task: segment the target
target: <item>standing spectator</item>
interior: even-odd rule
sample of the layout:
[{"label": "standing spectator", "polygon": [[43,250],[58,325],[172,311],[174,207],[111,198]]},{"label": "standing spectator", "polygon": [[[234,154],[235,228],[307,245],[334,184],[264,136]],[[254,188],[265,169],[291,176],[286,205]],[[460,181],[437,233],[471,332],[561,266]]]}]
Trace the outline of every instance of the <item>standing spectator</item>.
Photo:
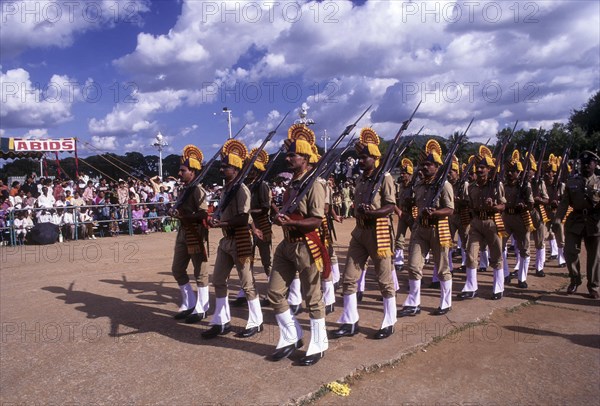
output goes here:
[{"label": "standing spectator", "polygon": [[82,197],[85,202],[86,205],[93,205],[94,203],[94,199],[95,193],[93,183],[91,180],[89,180],[83,192]]},{"label": "standing spectator", "polygon": [[16,181],[15,180],[12,184],[11,189],[9,192],[9,196],[14,197],[18,195],[21,187],[20,182]]}]

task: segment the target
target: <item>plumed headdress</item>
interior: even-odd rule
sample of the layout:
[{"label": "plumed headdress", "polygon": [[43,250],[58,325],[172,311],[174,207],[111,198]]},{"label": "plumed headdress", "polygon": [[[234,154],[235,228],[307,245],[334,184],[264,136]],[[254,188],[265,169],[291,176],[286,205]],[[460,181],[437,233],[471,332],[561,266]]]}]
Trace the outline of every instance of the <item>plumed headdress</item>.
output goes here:
[{"label": "plumed headdress", "polygon": [[201,164],[203,160],[203,154],[200,149],[193,145],[188,145],[184,147],[181,159],[180,164],[186,166],[191,169],[200,170],[201,168]]},{"label": "plumed headdress", "polygon": [[511,156],[511,160],[507,163],[507,168],[517,169],[519,171],[523,171],[523,166],[520,159],[520,154],[518,150],[514,150]]},{"label": "plumed headdress", "polygon": [[529,158],[530,160],[530,169],[537,171],[537,163],[534,156],[528,152],[525,155],[525,159]]},{"label": "plumed headdress", "polygon": [[414,171],[414,169],[413,164],[411,160],[407,158],[403,158],[401,161],[400,168],[401,172],[405,172],[410,175],[412,175]]},{"label": "plumed headdress", "polygon": [[361,154],[366,152],[369,155],[377,159],[381,157],[381,153],[378,146],[380,143],[380,139],[376,132],[372,128],[366,127],[361,130],[358,142],[356,142],[355,147],[357,153]]},{"label": "plumed headdress", "polygon": [[549,156],[548,161],[546,168],[547,171],[550,171],[557,172],[560,164],[560,158],[557,158],[552,152]]},{"label": "plumed headdress", "polygon": [[423,161],[436,163],[440,165],[443,165],[441,145],[435,140],[432,139],[426,142],[425,149],[425,156]]},{"label": "plumed headdress", "polygon": [[487,146],[483,145],[482,144],[479,148],[479,152],[477,157],[478,161],[478,165],[482,163],[487,166],[491,168],[495,168],[495,164],[494,160],[492,156],[492,152]]},{"label": "plumed headdress", "polygon": [[318,152],[318,149],[316,145],[314,143],[311,147],[312,149],[312,153],[309,160],[309,164],[314,164],[318,163],[321,157]]},{"label": "plumed headdress", "polygon": [[221,157],[223,162],[236,168],[241,169],[246,158],[248,154],[247,148],[243,143],[235,139],[227,140],[223,146],[221,153]]},{"label": "plumed headdress", "polygon": [[[257,158],[254,163],[254,167],[260,171],[264,172],[266,169],[265,167],[269,160],[269,156],[264,149],[259,153]],[[258,150],[258,148],[253,148],[249,153],[248,159],[252,159],[256,154]]]},{"label": "plumed headdress", "polygon": [[310,157],[312,154],[312,146],[315,142],[315,133],[305,125],[301,124],[293,124],[288,130],[288,138],[284,142],[287,151],[293,153],[306,155]]},{"label": "plumed headdress", "polygon": [[458,159],[455,154],[454,156],[453,154],[452,158],[451,169],[456,171],[459,172],[460,172],[460,164]]}]

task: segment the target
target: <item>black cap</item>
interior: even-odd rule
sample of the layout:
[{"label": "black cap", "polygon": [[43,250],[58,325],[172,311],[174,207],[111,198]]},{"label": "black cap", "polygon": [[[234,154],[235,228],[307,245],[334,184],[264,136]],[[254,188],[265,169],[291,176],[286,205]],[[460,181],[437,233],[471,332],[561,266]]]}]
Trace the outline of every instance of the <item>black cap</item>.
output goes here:
[{"label": "black cap", "polygon": [[579,159],[583,162],[587,162],[594,161],[598,162],[600,161],[600,157],[595,153],[591,151],[587,150],[585,151],[584,151],[580,154]]}]

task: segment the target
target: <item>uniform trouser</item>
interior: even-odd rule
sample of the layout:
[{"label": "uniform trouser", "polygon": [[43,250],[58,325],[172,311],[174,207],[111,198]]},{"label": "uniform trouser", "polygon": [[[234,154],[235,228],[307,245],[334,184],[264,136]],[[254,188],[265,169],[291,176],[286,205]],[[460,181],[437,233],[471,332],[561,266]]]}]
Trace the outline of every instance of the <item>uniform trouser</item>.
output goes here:
[{"label": "uniform trouser", "polygon": [[485,249],[486,246],[489,247],[490,254],[489,259],[489,265],[495,270],[502,267],[502,241],[497,232],[497,227],[493,219],[486,220],[482,220],[478,218],[473,218],[470,224],[467,242],[467,260],[466,265],[467,269],[476,269],[478,266],[478,257],[481,249]]},{"label": "uniform trouser", "polygon": [[265,241],[258,238],[254,236],[254,244],[256,248],[258,248],[263,268],[266,274],[269,275],[271,271],[272,265],[272,241]]},{"label": "uniform trouser", "polygon": [[366,264],[369,256],[373,262],[375,274],[381,293],[384,298],[388,298],[395,297],[395,292],[392,274],[392,254],[384,258],[378,258],[377,249],[376,228],[364,228],[356,227],[352,232],[347,255],[347,259],[343,279],[343,295],[351,295],[357,292],[357,283],[361,275],[363,269],[366,269]]},{"label": "uniform trouser", "polygon": [[[330,257],[330,260],[332,267],[338,264],[338,258],[333,246],[333,244],[330,244],[328,248],[328,252]],[[333,281],[334,277],[333,272],[330,272],[329,276],[326,278],[322,280],[326,281]]]},{"label": "uniform trouser", "polygon": [[407,231],[409,232],[412,221],[409,221],[408,216],[410,216],[410,213],[408,214],[403,213],[399,218],[397,228],[395,239],[395,250],[404,250],[405,246],[405,242]]},{"label": "uniform trouser", "polygon": [[277,247],[274,254],[272,272],[269,279],[268,296],[270,302],[272,303],[275,314],[280,314],[286,312],[289,308],[286,298],[289,287],[298,272],[301,285],[301,290],[308,308],[311,319],[319,320],[325,317],[324,304],[322,299],[321,280],[321,274],[312,260],[307,244],[304,242],[289,242],[284,240]]},{"label": "uniform trouser", "polygon": [[[516,241],[518,250],[520,257],[529,257],[530,233],[526,228],[522,218],[520,214],[503,214],[503,220],[507,234],[512,235]],[[504,238],[502,245],[505,248],[508,238]]]},{"label": "uniform trouser", "polygon": [[213,282],[216,298],[227,297],[227,282],[234,266],[236,267],[240,281],[242,290],[244,291],[248,301],[254,300],[257,296],[252,273],[250,261],[241,264],[237,260],[237,252],[235,240],[236,239],[225,237],[220,240],[214,267]]},{"label": "uniform trouser", "polygon": [[449,220],[450,232],[452,240],[457,232],[462,244],[461,249],[466,250],[467,242],[468,231],[468,227],[464,227],[462,223],[460,218],[460,214],[455,214],[450,216]]},{"label": "uniform trouser", "polygon": [[564,253],[571,281],[577,284],[581,284],[581,276],[579,255],[581,251],[581,243],[583,239],[587,253],[587,287],[590,292],[599,292],[600,262],[600,236],[587,236],[585,230],[580,235],[569,231],[568,226],[565,238],[565,244]]},{"label": "uniform trouser", "polygon": [[556,239],[557,247],[560,248],[564,248],[565,244],[564,225],[562,222],[558,224],[554,224],[552,220],[545,224],[547,229],[548,240]]},{"label": "uniform trouser", "polygon": [[545,248],[544,242],[545,240],[545,234],[546,228],[544,223],[542,223],[541,216],[537,209],[532,211],[532,219],[535,229],[531,234],[532,234],[536,250],[540,250]]},{"label": "uniform trouser", "polygon": [[187,273],[187,268],[191,259],[194,269],[194,277],[198,287],[204,287],[208,286],[209,280],[209,270],[206,262],[203,262],[200,254],[189,254],[185,240],[184,231],[180,230],[178,233],[176,240],[172,265],[172,273],[179,286],[182,286],[189,283],[189,277]]},{"label": "uniform trouser", "polygon": [[423,275],[422,271],[427,253],[431,250],[432,251],[434,267],[437,267],[439,281],[447,281],[452,279],[452,276],[448,259],[449,248],[441,246],[439,240],[439,234],[437,226],[425,227],[417,224],[412,232],[409,246],[408,269],[409,280],[421,280]]}]

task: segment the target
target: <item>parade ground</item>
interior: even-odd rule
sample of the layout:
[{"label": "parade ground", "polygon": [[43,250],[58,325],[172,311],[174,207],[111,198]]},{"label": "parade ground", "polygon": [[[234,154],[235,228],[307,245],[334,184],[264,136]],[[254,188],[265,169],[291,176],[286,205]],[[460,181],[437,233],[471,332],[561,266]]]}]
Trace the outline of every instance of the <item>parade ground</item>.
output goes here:
[{"label": "parade ground", "polygon": [[[370,267],[364,297],[359,306],[361,332],[353,337],[329,341],[329,349],[322,360],[310,368],[296,365],[308,345],[281,362],[270,362],[265,358],[274,351],[279,335],[272,308],[264,308],[265,331],[249,339],[236,338],[234,333],[245,328],[248,307],[231,308],[233,333],[210,340],[201,339],[200,333],[208,329],[209,318],[191,326],[174,320],[181,295],[170,269],[176,233],[156,233],[148,235],[111,237],[43,246],[0,247],[0,298],[1,345],[0,362],[0,405],[216,405],[265,405],[311,403],[326,405],[349,404],[393,405],[406,404],[512,404],[596,404],[600,395],[600,301],[586,298],[585,280],[575,295],[566,295],[567,270],[548,260],[545,279],[529,275],[527,290],[507,285],[503,300],[491,301],[492,269],[479,274],[479,297],[465,301],[453,300],[452,311],[443,317],[429,314],[439,306],[439,290],[428,288],[433,265],[426,265],[422,294],[422,313],[414,317],[398,319],[393,336],[384,340],[371,339],[383,320],[382,302]],[[343,268],[354,219],[336,225],[337,236],[336,249]],[[341,288],[337,293],[336,309],[326,318],[328,331],[335,329],[342,309]],[[350,395],[345,397],[332,393],[324,386],[334,381],[349,383]],[[396,297],[399,309],[407,296],[407,272],[398,273],[401,287]],[[259,294],[266,294],[267,280],[258,260],[255,272]],[[220,230],[210,230],[210,266],[214,264]],[[464,285],[465,273],[454,273],[454,299]],[[229,298],[233,298],[239,286],[235,270],[230,280]],[[308,313],[298,315],[307,339],[309,335]],[[275,245],[282,239],[281,230],[275,226]],[[214,291],[211,285],[211,307],[214,303]]]}]

